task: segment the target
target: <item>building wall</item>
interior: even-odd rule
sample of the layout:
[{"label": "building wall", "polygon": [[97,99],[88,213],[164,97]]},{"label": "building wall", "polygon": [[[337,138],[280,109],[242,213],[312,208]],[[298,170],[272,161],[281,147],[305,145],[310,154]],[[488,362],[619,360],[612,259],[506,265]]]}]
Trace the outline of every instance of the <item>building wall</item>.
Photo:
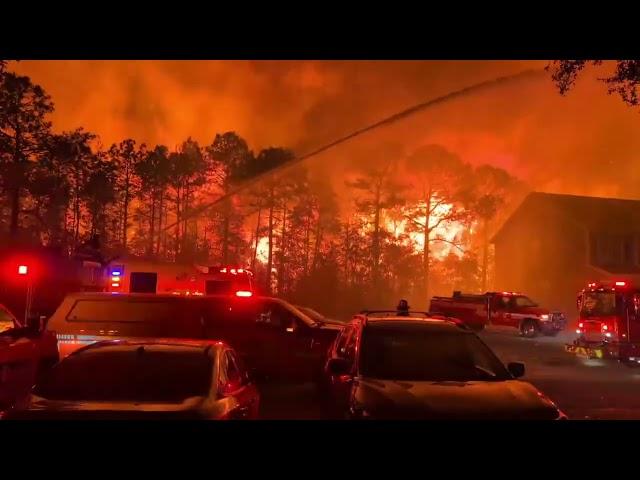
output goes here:
[{"label": "building wall", "polygon": [[586,275],[588,246],[586,233],[584,229],[541,205],[534,208],[521,209],[495,240],[496,270],[496,286],[498,290],[518,291],[530,296],[545,307],[562,310],[571,318],[575,311],[575,303],[576,293],[586,284]]}]

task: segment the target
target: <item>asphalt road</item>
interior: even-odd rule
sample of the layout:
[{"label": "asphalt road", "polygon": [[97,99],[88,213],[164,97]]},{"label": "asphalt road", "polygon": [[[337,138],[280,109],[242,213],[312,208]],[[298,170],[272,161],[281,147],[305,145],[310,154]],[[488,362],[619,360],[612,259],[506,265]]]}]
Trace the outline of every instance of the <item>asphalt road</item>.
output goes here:
[{"label": "asphalt road", "polygon": [[484,331],[481,336],[505,364],[511,361],[523,361],[526,365],[526,373],[523,379],[533,384],[550,398],[572,419],[640,419],[640,368],[631,368],[615,361],[590,359],[575,356],[564,351],[564,344],[573,341],[573,334],[568,332],[556,337],[542,337],[534,339],[522,338],[512,331],[494,331]]},{"label": "asphalt road", "polygon": [[[640,368],[631,368],[613,361],[579,358],[564,351],[564,343],[572,340],[571,332],[555,337],[542,337],[534,339],[523,339],[514,331],[489,330],[481,333],[481,337],[495,352],[503,362],[522,361],[526,363],[526,373],[523,379],[533,384],[549,397],[572,419],[640,419]],[[261,416],[266,419],[321,419],[328,418],[316,395],[313,385],[287,386],[263,386]]]}]

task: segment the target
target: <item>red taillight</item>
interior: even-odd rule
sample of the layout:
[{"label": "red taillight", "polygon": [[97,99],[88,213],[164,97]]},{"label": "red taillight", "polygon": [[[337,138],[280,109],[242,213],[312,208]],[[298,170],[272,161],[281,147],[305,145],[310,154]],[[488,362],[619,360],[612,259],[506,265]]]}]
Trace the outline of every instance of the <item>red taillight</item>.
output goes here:
[{"label": "red taillight", "polygon": [[236,291],[236,296],[241,297],[250,297],[252,296],[252,292],[251,291],[247,291],[239,290],[240,291]]},{"label": "red taillight", "polygon": [[626,282],[622,281],[616,281],[615,284],[617,286],[626,286]]},{"label": "red taillight", "polygon": [[111,286],[115,288],[116,288],[120,287],[120,283],[114,282],[115,283],[111,283]]}]

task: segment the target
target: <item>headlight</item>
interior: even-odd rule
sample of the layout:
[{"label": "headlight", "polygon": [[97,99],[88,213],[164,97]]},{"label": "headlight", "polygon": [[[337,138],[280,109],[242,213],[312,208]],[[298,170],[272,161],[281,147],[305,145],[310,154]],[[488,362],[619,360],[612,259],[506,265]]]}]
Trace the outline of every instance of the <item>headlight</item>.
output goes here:
[{"label": "headlight", "polygon": [[549,320],[550,316],[549,314],[542,314],[541,316],[540,314],[540,319],[543,320]]}]

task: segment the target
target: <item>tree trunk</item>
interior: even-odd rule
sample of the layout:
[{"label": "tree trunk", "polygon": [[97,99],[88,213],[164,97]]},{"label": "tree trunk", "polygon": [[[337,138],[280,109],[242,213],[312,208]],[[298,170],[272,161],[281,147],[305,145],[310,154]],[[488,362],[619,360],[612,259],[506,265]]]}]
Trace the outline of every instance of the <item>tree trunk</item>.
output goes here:
[{"label": "tree trunk", "polygon": [[259,243],[259,237],[261,217],[261,212],[262,210],[260,202],[258,208],[258,213],[255,234],[255,242],[252,260],[251,263],[251,267],[252,271],[255,271],[255,265],[257,257],[257,250]]},{"label": "tree trunk", "polygon": [[160,199],[158,203],[158,237],[155,248],[156,255],[160,255],[160,248],[162,240],[164,236],[164,232],[163,228],[167,223],[167,214],[165,211],[166,209],[164,203],[164,189],[160,186]]},{"label": "tree trunk", "polygon": [[10,194],[11,213],[10,222],[10,234],[12,237],[16,237],[18,233],[19,223],[20,201],[20,186],[15,186],[11,189]]},{"label": "tree trunk", "polygon": [[269,198],[269,206],[268,229],[268,253],[267,270],[265,284],[265,290],[267,294],[271,294],[271,275],[273,264],[273,226],[274,204],[274,187],[271,187]]},{"label": "tree trunk", "polygon": [[304,269],[303,267],[304,276],[307,276],[309,271],[310,245],[311,216],[309,213],[306,218],[305,227],[305,235],[304,258]]},{"label": "tree trunk", "polygon": [[431,208],[432,192],[429,190],[425,200],[425,221],[423,233],[424,237],[423,260],[424,288],[425,301],[428,307],[430,298],[429,296],[430,292],[430,235],[431,231],[430,226]]},{"label": "tree trunk", "polygon": [[122,220],[123,221],[122,230],[122,243],[123,249],[126,253],[127,245],[128,221],[129,196],[129,181],[128,174],[125,178],[125,184],[126,182],[124,194],[123,217]]},{"label": "tree trunk", "polygon": [[283,213],[281,234],[281,238],[279,244],[279,253],[278,251],[279,260],[277,280],[277,289],[278,295],[282,295],[286,289],[285,286],[285,266],[286,244],[286,231],[287,209],[287,205],[286,200],[283,204]]},{"label": "tree trunk", "polygon": [[350,259],[351,261],[350,254],[350,224],[348,220],[345,229],[345,283],[350,286]]},{"label": "tree trunk", "polygon": [[482,273],[482,292],[487,292],[488,255],[488,220],[484,218],[483,233],[483,250]]},{"label": "tree trunk", "polygon": [[156,207],[156,195],[155,191],[151,191],[151,206],[150,223],[150,227],[149,236],[147,248],[147,255],[150,256],[153,254],[154,241],[155,235],[155,229]]},{"label": "tree trunk", "polygon": [[[229,228],[230,221],[229,217],[231,208],[230,199],[228,198],[224,200],[222,207],[223,207],[223,221],[222,250],[222,254],[223,264],[227,265],[229,256],[228,254],[229,246]],[[228,186],[225,181],[224,194],[226,195],[229,190]]]},{"label": "tree trunk", "polygon": [[319,256],[319,252],[322,238],[322,231],[320,218],[318,218],[315,235],[315,241],[313,257],[312,263],[311,270],[312,271],[316,270],[317,266],[317,261]]},{"label": "tree trunk", "polygon": [[176,213],[175,236],[175,253],[174,251],[175,258],[177,261],[180,251],[180,230],[181,222],[180,199],[180,188],[176,188]]},{"label": "tree trunk", "polygon": [[374,290],[377,295],[379,286],[380,243],[380,227],[381,205],[381,185],[377,185],[375,190],[374,213],[374,230],[372,250],[373,256],[373,262],[372,275]]}]

